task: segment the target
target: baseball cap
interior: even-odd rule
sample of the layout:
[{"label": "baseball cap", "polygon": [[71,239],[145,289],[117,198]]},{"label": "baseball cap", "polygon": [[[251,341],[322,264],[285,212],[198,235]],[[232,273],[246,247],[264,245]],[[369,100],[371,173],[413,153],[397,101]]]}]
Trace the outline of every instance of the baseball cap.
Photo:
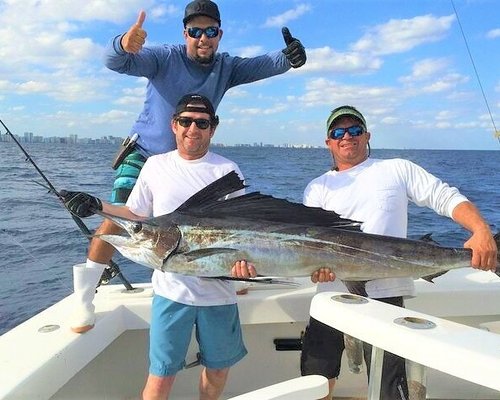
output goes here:
[{"label": "baseball cap", "polygon": [[366,123],[364,116],[354,107],[349,105],[343,105],[332,110],[330,115],[327,121],[326,128],[327,126],[327,136],[333,123],[338,119],[342,117],[351,117],[357,119],[361,124],[365,131],[367,130]]},{"label": "baseball cap", "polygon": [[220,27],[221,22],[219,10],[217,5],[213,2],[209,0],[194,0],[187,5],[185,9],[185,15],[183,21],[184,26],[188,23],[190,19],[201,15],[209,17],[217,21]]},{"label": "baseball cap", "polygon": [[174,117],[177,116],[183,112],[200,112],[209,114],[212,122],[218,123],[219,118],[215,115],[215,111],[213,106],[209,99],[204,96],[197,94],[187,94],[182,97],[177,104],[175,111]]}]

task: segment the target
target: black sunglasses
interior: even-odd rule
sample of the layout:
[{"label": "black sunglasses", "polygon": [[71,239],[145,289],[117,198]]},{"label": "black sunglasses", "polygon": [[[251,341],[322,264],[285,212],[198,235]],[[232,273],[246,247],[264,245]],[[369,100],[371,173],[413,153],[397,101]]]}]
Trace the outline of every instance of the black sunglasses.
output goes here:
[{"label": "black sunglasses", "polygon": [[358,125],[354,125],[346,128],[336,128],[329,132],[329,138],[336,140],[342,139],[344,137],[345,133],[350,133],[348,134],[352,137],[356,137],[361,135],[364,133],[364,129],[362,126]]},{"label": "black sunglasses", "polygon": [[192,38],[199,39],[203,34],[204,32],[208,39],[209,38],[214,38],[218,36],[219,34],[219,27],[213,26],[211,26],[206,28],[192,27],[187,28],[188,35]]},{"label": "black sunglasses", "polygon": [[201,118],[196,119],[188,117],[179,117],[175,119],[181,126],[185,128],[189,128],[192,125],[193,121],[196,125],[196,127],[203,130],[208,128],[211,124],[210,120]]}]

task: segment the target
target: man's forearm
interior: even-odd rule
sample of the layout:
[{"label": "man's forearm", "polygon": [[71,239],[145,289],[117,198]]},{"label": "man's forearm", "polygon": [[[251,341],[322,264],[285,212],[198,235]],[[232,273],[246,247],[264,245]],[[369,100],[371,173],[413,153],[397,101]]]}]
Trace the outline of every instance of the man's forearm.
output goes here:
[{"label": "man's forearm", "polygon": [[103,202],[102,205],[103,209],[103,212],[116,216],[134,220],[139,219],[143,218],[139,216],[130,211],[130,210],[127,206],[123,205],[115,205]]},{"label": "man's forearm", "polygon": [[479,211],[475,205],[469,201],[464,202],[460,203],[453,209],[452,216],[453,220],[459,224],[472,233],[482,230],[486,230],[491,232],[489,225],[481,215]]}]

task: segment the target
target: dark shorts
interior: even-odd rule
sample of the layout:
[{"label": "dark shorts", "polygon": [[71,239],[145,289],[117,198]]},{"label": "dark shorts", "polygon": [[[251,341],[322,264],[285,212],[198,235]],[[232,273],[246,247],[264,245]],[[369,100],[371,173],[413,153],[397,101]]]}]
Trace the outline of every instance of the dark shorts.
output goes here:
[{"label": "dark shorts", "polygon": [[[339,377],[340,372],[342,355],[345,347],[343,333],[311,317],[303,338],[301,358],[301,375],[307,375],[318,374],[330,379]],[[381,392],[380,400],[404,400],[408,399],[408,389],[406,380],[405,359],[388,352],[384,352]],[[367,366],[368,374],[370,367],[372,346],[364,343],[363,348],[365,361]],[[376,299],[389,304],[403,307],[403,299],[399,297]]]},{"label": "dark shorts", "polygon": [[125,204],[136,182],[140,172],[146,160],[146,158],[140,154],[137,150],[133,150],[123,161],[116,170],[114,184],[110,200],[110,204],[121,205]]}]

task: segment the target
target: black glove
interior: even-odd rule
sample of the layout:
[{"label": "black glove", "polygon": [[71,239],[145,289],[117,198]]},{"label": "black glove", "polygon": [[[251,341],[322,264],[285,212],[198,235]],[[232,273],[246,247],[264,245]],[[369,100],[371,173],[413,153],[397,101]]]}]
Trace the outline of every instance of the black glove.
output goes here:
[{"label": "black glove", "polygon": [[78,216],[83,218],[88,217],[94,214],[96,210],[101,212],[102,208],[102,204],[101,200],[86,193],[82,192],[76,192],[61,190],[59,193],[63,199],[66,207],[70,212]]},{"label": "black glove", "polygon": [[286,55],[286,56],[290,64],[293,68],[298,68],[305,64],[307,58],[304,46],[301,43],[298,39],[292,37],[290,32],[287,27],[283,27],[282,32],[285,43],[287,47],[281,51]]}]

